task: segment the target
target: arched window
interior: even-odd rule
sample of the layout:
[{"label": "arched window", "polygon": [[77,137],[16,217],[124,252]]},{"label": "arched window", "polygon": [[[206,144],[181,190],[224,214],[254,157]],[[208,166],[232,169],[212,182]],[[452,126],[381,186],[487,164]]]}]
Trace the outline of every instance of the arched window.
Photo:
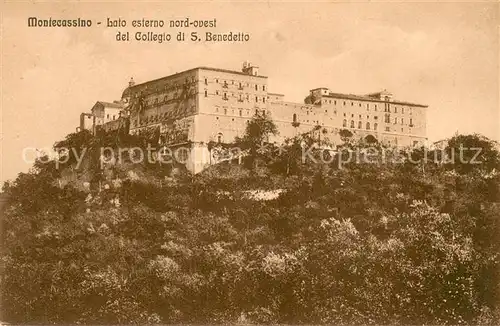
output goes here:
[{"label": "arched window", "polygon": [[378,126],[378,124],[376,123],[374,123],[374,130],[377,130]]},{"label": "arched window", "polygon": [[293,117],[293,122],[296,123],[297,121],[297,116],[294,112]]},{"label": "arched window", "polygon": [[222,133],[218,133],[217,136],[217,141],[218,143],[222,143],[223,139],[223,135]]},{"label": "arched window", "polygon": [[355,127],[355,123],[352,119],[350,123],[350,128],[354,128]]},{"label": "arched window", "polygon": [[347,127],[347,121],[345,118],[343,121],[343,127]]},{"label": "arched window", "polygon": [[362,129],[362,123],[360,120],[358,123],[358,129]]},{"label": "arched window", "polygon": [[368,121],[366,124],[366,129],[369,130],[370,130],[370,124]]}]

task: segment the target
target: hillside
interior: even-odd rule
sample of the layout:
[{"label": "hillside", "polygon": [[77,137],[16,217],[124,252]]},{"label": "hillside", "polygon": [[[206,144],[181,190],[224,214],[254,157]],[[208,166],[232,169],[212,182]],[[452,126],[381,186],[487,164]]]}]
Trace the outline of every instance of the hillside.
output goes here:
[{"label": "hillside", "polygon": [[[429,160],[374,163],[348,162],[339,168],[338,157],[324,163],[303,162],[297,154],[297,140],[291,140],[283,151],[256,152],[249,140],[240,140],[239,145],[248,146],[250,155],[242,165],[229,162],[214,166],[194,177],[177,166],[120,164],[98,170],[92,157],[79,172],[70,159],[62,170],[54,169],[54,163],[37,164],[32,172],[21,175],[14,181],[3,186],[9,197],[2,227],[2,321],[14,323],[170,323],[407,324],[496,324],[500,321],[499,296],[500,166],[500,157],[492,142],[477,135],[457,135],[448,142],[447,151],[465,144],[482,147],[478,166],[460,162],[445,163]],[[103,139],[81,134],[67,136],[66,143],[78,148],[106,145]],[[276,191],[266,200],[249,194],[255,192]],[[405,153],[409,158],[421,158],[424,148]],[[114,143],[139,141],[125,138],[113,138]],[[364,144],[348,143],[350,150],[363,148]],[[68,182],[67,171],[76,171],[73,179]]]}]

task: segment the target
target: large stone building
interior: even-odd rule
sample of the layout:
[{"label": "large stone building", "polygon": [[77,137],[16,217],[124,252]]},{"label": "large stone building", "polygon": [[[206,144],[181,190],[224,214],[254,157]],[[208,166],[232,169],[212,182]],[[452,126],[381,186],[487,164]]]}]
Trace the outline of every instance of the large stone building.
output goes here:
[{"label": "large stone building", "polygon": [[208,142],[231,142],[237,136],[243,135],[247,121],[257,112],[270,116],[279,128],[279,135],[270,141],[280,143],[284,139],[310,130],[317,126],[321,126],[323,135],[335,144],[340,142],[339,130],[348,129],[357,137],[372,135],[380,141],[393,146],[415,146],[423,143],[426,139],[426,105],[418,104],[395,100],[390,92],[384,91],[366,95],[356,95],[335,93],[324,87],[311,90],[304,103],[285,102],[284,95],[268,92],[268,78],[259,74],[258,67],[245,62],[242,71],[237,71],[205,67],[199,67],[136,85],[132,79],[122,95],[121,103],[126,106],[130,121],[130,132],[135,134],[158,128],[160,131],[162,143],[180,146],[188,143],[190,147],[188,168],[196,173],[211,163],[211,157],[207,147]]}]

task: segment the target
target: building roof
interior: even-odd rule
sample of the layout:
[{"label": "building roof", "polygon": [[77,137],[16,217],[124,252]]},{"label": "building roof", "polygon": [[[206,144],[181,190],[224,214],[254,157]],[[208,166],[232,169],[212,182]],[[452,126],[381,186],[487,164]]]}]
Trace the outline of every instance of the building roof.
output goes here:
[{"label": "building roof", "polygon": [[95,105],[100,104],[104,106],[104,107],[115,108],[124,108],[124,103],[113,103],[102,101],[97,101]]},{"label": "building roof", "polygon": [[390,103],[394,104],[405,105],[423,107],[428,107],[428,105],[419,104],[408,102],[394,100],[388,101],[380,99],[365,95],[360,95],[348,94],[336,93],[330,92],[329,95],[325,95],[322,97],[327,97],[341,99],[357,100],[362,101],[378,102],[385,103],[389,102]]},{"label": "building roof", "polygon": [[311,89],[310,92],[317,90],[319,90],[322,89],[320,90],[324,89],[328,90],[328,88],[326,87],[316,87],[318,88]]}]

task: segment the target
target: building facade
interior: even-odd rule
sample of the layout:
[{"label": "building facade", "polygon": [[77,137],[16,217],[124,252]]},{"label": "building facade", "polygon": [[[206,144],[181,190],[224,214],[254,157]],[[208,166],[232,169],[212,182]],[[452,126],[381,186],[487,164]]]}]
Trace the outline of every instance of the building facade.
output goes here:
[{"label": "building facade", "polygon": [[90,113],[80,113],[80,123],[79,130],[88,130],[95,134],[97,129],[103,129],[107,131],[119,129],[125,125],[125,119],[128,113],[124,110],[125,104],[120,101],[111,102],[97,101],[92,108]]},{"label": "building facade", "polygon": [[[311,90],[303,103],[286,102],[283,94],[271,93],[268,89],[268,77],[260,75],[258,67],[245,62],[241,71],[204,67],[195,68],[169,76],[139,84],[135,84],[132,79],[123,93],[121,101],[125,107],[130,120],[130,133],[139,134],[156,128],[160,130],[161,141],[166,144],[180,145],[189,143],[191,147],[188,168],[197,173],[211,163],[211,157],[207,147],[209,142],[229,142],[244,134],[247,121],[257,113],[269,115],[278,127],[279,134],[269,141],[280,143],[285,139],[311,130],[317,126],[321,127],[323,136],[334,144],[340,143],[339,130],[348,129],[358,138],[370,135],[391,146],[416,146],[424,143],[426,139],[426,105],[406,102],[393,99],[393,95],[386,91],[364,95],[356,95],[335,93],[324,87]],[[101,119],[108,116],[104,110],[104,116],[100,113],[95,115]]]}]

